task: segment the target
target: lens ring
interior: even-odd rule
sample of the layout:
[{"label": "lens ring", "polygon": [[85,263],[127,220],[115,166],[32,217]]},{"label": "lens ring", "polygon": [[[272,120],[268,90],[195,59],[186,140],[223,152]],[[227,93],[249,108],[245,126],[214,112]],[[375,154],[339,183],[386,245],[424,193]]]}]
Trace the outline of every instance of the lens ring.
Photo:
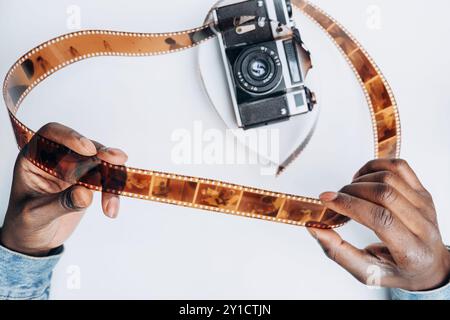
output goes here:
[{"label": "lens ring", "polygon": [[248,49],[242,52],[237,59],[234,68],[234,73],[236,81],[243,90],[256,94],[266,93],[274,89],[279,83],[282,77],[282,68],[280,60],[276,52],[275,51],[264,46],[256,46]]},{"label": "lens ring", "polygon": [[247,69],[248,67],[248,72],[250,76],[251,77],[256,80],[263,80],[267,78],[270,74],[272,70],[270,61],[267,61],[267,59],[255,58],[253,58],[249,63]]},{"label": "lens ring", "polygon": [[[244,80],[248,82],[251,85],[257,87],[264,87],[273,81],[275,75],[275,71],[276,67],[274,59],[267,54],[263,54],[259,52],[252,52],[243,59],[241,65],[242,73]],[[260,75],[262,76],[257,76],[252,68],[255,63],[261,65],[265,65],[265,72]]]}]

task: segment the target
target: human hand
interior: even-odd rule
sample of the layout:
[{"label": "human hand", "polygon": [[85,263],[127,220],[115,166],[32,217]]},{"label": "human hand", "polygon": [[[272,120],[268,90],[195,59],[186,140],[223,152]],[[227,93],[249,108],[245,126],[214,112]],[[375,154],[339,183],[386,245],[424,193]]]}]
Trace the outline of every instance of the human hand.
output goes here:
[{"label": "human hand", "polygon": [[[9,205],[0,236],[1,244],[13,251],[33,256],[45,256],[52,250],[62,245],[73,232],[87,209],[92,203],[93,195],[92,191],[84,187],[67,183],[54,177],[40,169],[27,160],[21,151],[18,157],[15,166]],[[89,140],[73,130],[60,124],[50,123],[41,128],[38,132],[41,136],[63,145],[84,156],[95,156],[114,165],[123,165],[127,160],[127,156],[122,150],[107,148],[97,142]],[[120,201],[118,196],[109,194],[103,192],[101,201],[104,214],[110,218],[116,218],[119,211]]]},{"label": "human hand", "polygon": [[434,289],[448,283],[450,275],[450,253],[444,245],[438,226],[435,207],[431,196],[421,183],[406,161],[402,160],[374,160],[362,167],[355,176],[352,183],[342,188],[339,193],[329,192],[323,193],[320,198],[328,209],[348,217],[364,225],[374,231],[382,243],[372,245],[362,250],[356,248],[344,240],[333,230],[308,229],[318,241],[329,258],[335,261],[363,283],[367,282],[369,266],[378,266],[381,272],[380,286],[398,288],[413,291],[422,291]]}]

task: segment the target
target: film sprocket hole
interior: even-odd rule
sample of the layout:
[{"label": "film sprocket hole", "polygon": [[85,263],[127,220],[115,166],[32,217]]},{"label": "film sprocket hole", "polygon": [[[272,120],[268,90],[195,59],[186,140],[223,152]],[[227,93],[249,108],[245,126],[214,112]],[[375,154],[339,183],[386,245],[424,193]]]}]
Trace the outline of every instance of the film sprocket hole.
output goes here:
[{"label": "film sprocket hole", "polygon": [[219,41],[234,109],[239,127],[246,129],[267,125],[275,122],[287,120],[291,117],[312,111],[315,104],[314,94],[306,87],[304,81],[311,64],[309,53],[304,47],[298,30],[292,17],[292,6],[290,0],[246,0],[218,6],[213,12],[215,23],[219,28]]}]

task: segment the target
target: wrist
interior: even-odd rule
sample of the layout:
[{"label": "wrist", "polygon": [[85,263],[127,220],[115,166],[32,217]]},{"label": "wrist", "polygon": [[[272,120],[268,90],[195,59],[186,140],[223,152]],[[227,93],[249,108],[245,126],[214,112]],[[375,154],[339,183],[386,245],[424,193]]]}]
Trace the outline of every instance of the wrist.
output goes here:
[{"label": "wrist", "polygon": [[440,288],[449,284],[450,280],[450,247],[444,247],[445,251],[443,257],[443,270],[444,280],[442,281],[440,285],[433,289]]},{"label": "wrist", "polygon": [[446,246],[446,257],[445,261],[446,265],[446,268],[445,268],[447,276],[446,279],[446,281],[447,285],[450,281],[450,246]]},{"label": "wrist", "polygon": [[28,248],[21,245],[20,246],[20,242],[14,240],[13,237],[10,237],[8,232],[4,232],[4,228],[0,228],[0,245],[9,250],[14,252],[33,257],[47,257],[52,250],[48,249]]},{"label": "wrist", "polygon": [[[426,277],[429,280],[422,286],[410,291],[421,292],[427,292],[437,290],[444,287],[448,285],[450,281],[450,247],[444,247],[444,251],[442,255],[442,259],[439,268]],[[431,279],[435,280],[430,283]]]}]

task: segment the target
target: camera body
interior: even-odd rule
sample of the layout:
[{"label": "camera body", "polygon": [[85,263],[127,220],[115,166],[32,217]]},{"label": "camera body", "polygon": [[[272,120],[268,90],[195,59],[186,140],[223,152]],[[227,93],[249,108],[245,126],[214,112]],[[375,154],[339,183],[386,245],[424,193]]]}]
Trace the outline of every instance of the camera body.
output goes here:
[{"label": "camera body", "polygon": [[309,52],[304,49],[299,30],[295,28],[295,24],[292,18],[292,6],[290,0],[246,0],[220,6],[213,11],[215,23],[219,30],[219,41],[226,72],[233,105],[239,127],[246,129],[267,125],[275,122],[287,120],[291,117],[312,111],[315,103],[314,94],[304,85],[304,79],[307,72],[306,67],[310,62]]}]

